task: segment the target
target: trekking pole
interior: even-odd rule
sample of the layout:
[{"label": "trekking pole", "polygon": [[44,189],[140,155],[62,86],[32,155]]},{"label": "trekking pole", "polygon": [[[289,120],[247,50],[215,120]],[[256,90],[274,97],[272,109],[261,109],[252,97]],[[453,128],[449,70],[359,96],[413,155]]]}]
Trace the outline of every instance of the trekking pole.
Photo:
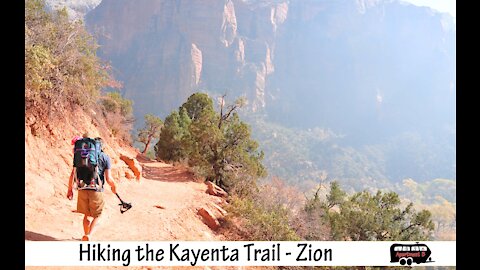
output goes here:
[{"label": "trekking pole", "polygon": [[122,214],[131,208],[132,208],[132,204],[130,203],[124,202],[120,197],[118,194],[119,193],[115,193],[118,198],[119,199],[121,203],[119,204],[120,208],[120,211]]}]

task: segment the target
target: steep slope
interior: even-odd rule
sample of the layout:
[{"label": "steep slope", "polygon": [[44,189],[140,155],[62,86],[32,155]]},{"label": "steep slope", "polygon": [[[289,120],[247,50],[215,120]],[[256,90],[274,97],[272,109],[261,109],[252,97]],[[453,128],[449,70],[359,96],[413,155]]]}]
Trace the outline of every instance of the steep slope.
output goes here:
[{"label": "steep slope", "polygon": [[[58,122],[50,122],[45,129],[49,136],[42,135],[34,136],[30,127],[34,119],[26,119],[25,144],[25,240],[70,241],[79,240],[83,234],[82,223],[83,215],[75,212],[77,191],[74,191],[75,199],[70,201],[66,198],[67,184],[71,166],[72,153],[71,138],[87,130],[94,136],[100,136],[106,140],[105,152],[111,156],[113,165],[112,169],[118,192],[124,200],[132,203],[134,207],[122,215],[119,210],[118,200],[107,185],[105,193],[105,207],[102,220],[93,239],[118,241],[125,240],[151,241],[170,240],[221,240],[222,236],[216,234],[205,224],[197,213],[198,209],[205,208],[215,212],[216,205],[222,205],[223,199],[206,194],[207,185],[195,179],[187,170],[163,163],[142,159],[134,162],[143,167],[141,179],[129,179],[125,176],[133,173],[119,156],[126,156],[135,160],[138,152],[128,146],[118,143],[105,127],[104,123],[91,117],[94,112],[86,113],[78,109]],[[80,119],[77,124],[73,124],[72,119]],[[39,129],[33,133],[40,134]]]}]

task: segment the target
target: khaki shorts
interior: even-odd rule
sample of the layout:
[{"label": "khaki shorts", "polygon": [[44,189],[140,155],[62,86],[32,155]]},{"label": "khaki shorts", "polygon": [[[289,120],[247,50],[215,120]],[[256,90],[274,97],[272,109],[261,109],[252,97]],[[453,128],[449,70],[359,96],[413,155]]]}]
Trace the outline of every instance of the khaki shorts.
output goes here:
[{"label": "khaki shorts", "polygon": [[93,190],[79,190],[78,193],[77,208],[77,212],[82,213],[88,216],[91,216],[95,218],[101,215],[104,205],[103,192],[97,192]]}]

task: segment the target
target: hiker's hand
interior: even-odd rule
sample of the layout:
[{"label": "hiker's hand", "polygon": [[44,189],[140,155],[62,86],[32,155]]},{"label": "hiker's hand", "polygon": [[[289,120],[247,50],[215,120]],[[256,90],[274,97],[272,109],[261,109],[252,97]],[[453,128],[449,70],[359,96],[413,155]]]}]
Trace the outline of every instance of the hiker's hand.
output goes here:
[{"label": "hiker's hand", "polygon": [[73,199],[73,193],[72,189],[68,189],[67,196],[68,199],[71,200]]},{"label": "hiker's hand", "polygon": [[111,189],[114,194],[116,194],[116,186],[111,186]]}]

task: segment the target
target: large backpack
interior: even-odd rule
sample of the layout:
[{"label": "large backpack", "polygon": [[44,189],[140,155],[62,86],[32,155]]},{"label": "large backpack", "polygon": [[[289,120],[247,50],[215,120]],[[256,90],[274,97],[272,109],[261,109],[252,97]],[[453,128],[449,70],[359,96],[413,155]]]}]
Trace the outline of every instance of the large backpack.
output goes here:
[{"label": "large backpack", "polygon": [[103,185],[102,181],[99,181],[98,172],[98,163],[101,147],[100,142],[97,141],[91,138],[81,138],[75,141],[74,147],[74,151],[73,164],[75,171],[75,179],[78,189],[88,189],[101,190]]}]

